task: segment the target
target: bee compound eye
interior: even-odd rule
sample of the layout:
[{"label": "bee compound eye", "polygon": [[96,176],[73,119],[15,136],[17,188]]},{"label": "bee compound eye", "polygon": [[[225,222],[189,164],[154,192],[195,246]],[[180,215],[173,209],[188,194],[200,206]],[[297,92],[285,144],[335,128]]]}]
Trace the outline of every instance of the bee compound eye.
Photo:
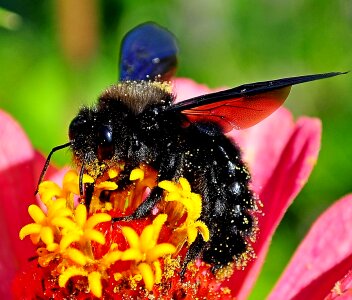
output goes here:
[{"label": "bee compound eye", "polygon": [[74,140],[77,135],[82,132],[82,130],[86,124],[87,122],[86,118],[80,115],[77,115],[71,122],[69,126],[69,138],[71,141]]},{"label": "bee compound eye", "polygon": [[114,153],[113,135],[112,128],[109,126],[105,125],[101,125],[98,129],[97,136],[98,145],[97,152],[98,158],[100,161],[108,159],[111,159]]}]

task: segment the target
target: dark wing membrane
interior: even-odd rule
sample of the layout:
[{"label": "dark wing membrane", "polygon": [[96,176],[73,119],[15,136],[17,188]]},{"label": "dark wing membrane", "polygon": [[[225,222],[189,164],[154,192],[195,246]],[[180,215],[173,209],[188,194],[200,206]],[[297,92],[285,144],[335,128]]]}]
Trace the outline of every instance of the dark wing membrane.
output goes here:
[{"label": "dark wing membrane", "polygon": [[280,107],[288,96],[292,85],[340,75],[347,73],[335,72],[330,73],[285,78],[276,80],[247,84],[226,90],[196,97],[176,104],[170,107],[170,111],[177,111],[185,114],[190,122],[215,122],[223,128],[224,132],[228,132],[233,129],[244,129],[253,126],[271,114]]},{"label": "dark wing membrane", "polygon": [[120,63],[120,80],[144,80],[157,78],[160,80],[165,81],[169,80],[175,72],[177,63],[177,54],[178,50],[175,37],[167,30],[153,23],[146,23],[136,27],[127,33],[122,43]]}]

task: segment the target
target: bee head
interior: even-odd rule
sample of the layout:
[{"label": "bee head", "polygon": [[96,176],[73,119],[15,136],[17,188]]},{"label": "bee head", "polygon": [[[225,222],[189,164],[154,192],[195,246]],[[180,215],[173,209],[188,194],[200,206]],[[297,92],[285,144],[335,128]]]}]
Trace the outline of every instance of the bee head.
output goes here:
[{"label": "bee head", "polygon": [[112,112],[105,109],[89,108],[82,108],[76,117],[71,122],[69,128],[69,137],[74,156],[76,161],[90,165],[96,162],[101,163],[110,161],[119,149],[116,149],[116,145],[119,145],[120,141],[125,139],[127,132],[126,115],[120,111],[116,113],[114,118],[111,116]]}]

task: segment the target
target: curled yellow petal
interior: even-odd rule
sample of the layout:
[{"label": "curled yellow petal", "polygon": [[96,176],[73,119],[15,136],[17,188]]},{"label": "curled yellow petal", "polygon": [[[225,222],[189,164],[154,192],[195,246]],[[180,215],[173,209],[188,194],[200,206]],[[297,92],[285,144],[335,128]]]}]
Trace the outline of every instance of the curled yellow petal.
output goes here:
[{"label": "curled yellow petal", "polygon": [[179,182],[183,190],[184,191],[190,193],[191,191],[191,187],[187,179],[181,177],[179,180]]},{"label": "curled yellow petal", "polygon": [[176,248],[172,244],[166,243],[162,243],[157,245],[153,248],[151,249],[147,252],[147,261],[150,262],[157,260],[157,259],[166,255],[175,253],[176,252]]},{"label": "curled yellow petal", "polygon": [[75,182],[67,182],[66,184],[65,182],[63,186],[64,192],[79,195],[79,187],[77,183]]},{"label": "curled yellow petal", "polygon": [[146,263],[140,263],[137,267],[141,274],[147,290],[151,291],[153,287],[154,283],[154,277],[153,272],[150,265]]},{"label": "curled yellow petal", "polygon": [[156,239],[154,239],[154,227],[151,225],[147,225],[143,230],[140,237],[140,243],[141,251],[144,253],[149,249],[155,246],[156,244]]},{"label": "curled yellow petal", "polygon": [[131,248],[140,248],[139,237],[135,230],[129,227],[122,227],[122,232],[124,236],[127,240]]},{"label": "curled yellow petal", "polygon": [[[62,217],[66,216],[63,212],[67,212],[66,203],[66,199],[62,198],[57,198],[56,200],[52,201],[50,206],[48,209],[47,217],[50,219],[57,217]],[[69,210],[68,210],[69,212],[67,216],[68,216],[72,214],[73,213]]]},{"label": "curled yellow petal", "polygon": [[32,223],[30,224],[28,224],[21,228],[20,232],[19,233],[19,237],[22,241],[27,235],[35,234],[39,234],[41,230],[42,226],[40,224]]},{"label": "curled yellow petal", "polygon": [[78,264],[82,266],[86,265],[87,261],[87,259],[85,255],[82,252],[75,248],[70,248],[65,251],[65,255],[73,261]]},{"label": "curled yellow petal", "polygon": [[180,193],[176,191],[172,191],[174,192],[169,192],[165,198],[165,201],[182,201],[183,198],[182,197]]},{"label": "curled yellow petal", "polygon": [[97,224],[110,221],[111,220],[111,216],[109,214],[103,213],[98,213],[93,215],[89,218],[84,226],[84,228],[88,229],[93,229]]},{"label": "curled yellow petal", "polygon": [[[48,215],[49,218],[64,217],[70,217],[72,216],[72,212],[71,209],[65,207],[63,208],[58,209],[54,212],[50,211],[50,215]],[[56,199],[55,202],[57,201]]]},{"label": "curled yellow petal", "polygon": [[75,232],[71,232],[62,237],[62,238],[60,242],[60,250],[63,251],[71,245],[72,243],[77,242],[80,240],[81,235],[79,233]]},{"label": "curled yellow petal", "polygon": [[169,192],[172,192],[177,191],[177,187],[175,183],[171,181],[170,181],[165,180],[160,182],[159,181],[158,186],[161,188]]},{"label": "curled yellow petal", "polygon": [[107,190],[115,190],[119,187],[118,186],[115,182],[108,181],[104,181],[97,184],[96,188],[98,189]]},{"label": "curled yellow petal", "polygon": [[194,226],[196,226],[198,230],[201,234],[203,238],[204,241],[207,242],[209,241],[210,235],[209,230],[207,226],[204,222],[200,221],[196,221],[194,224]]},{"label": "curled yellow petal", "polygon": [[153,262],[154,270],[155,270],[154,274],[155,280],[155,284],[157,284],[161,283],[162,273],[160,262],[157,260]]},{"label": "curled yellow petal", "polygon": [[114,168],[110,168],[108,171],[108,175],[110,179],[116,178],[118,175],[118,171]]},{"label": "curled yellow petal", "polygon": [[33,204],[28,207],[28,212],[31,217],[34,221],[35,223],[39,223],[40,224],[44,223],[46,216],[39,206]]},{"label": "curled yellow petal", "polygon": [[83,177],[83,183],[94,183],[95,179],[94,181],[94,178],[87,174],[84,174]]},{"label": "curled yellow petal", "polygon": [[130,178],[128,178],[132,181],[136,180],[140,179],[138,180],[143,180],[144,178],[144,171],[142,169],[138,168],[137,168],[133,170],[132,171],[130,175]]},{"label": "curled yellow petal", "polygon": [[71,277],[78,276],[86,276],[88,275],[86,271],[82,268],[78,268],[78,267],[73,266],[68,268],[64,271],[63,271],[59,277],[59,286],[64,288],[67,282]]},{"label": "curled yellow petal", "polygon": [[59,247],[60,246],[56,243],[50,243],[52,244],[47,244],[47,247],[46,247],[49,252],[55,252]]},{"label": "curled yellow petal", "polygon": [[61,189],[56,183],[49,181],[44,181],[39,185],[38,189],[38,193],[40,196],[41,201],[48,207],[51,203],[51,200],[56,197],[61,195]]},{"label": "curled yellow petal", "polygon": [[49,245],[53,243],[54,241],[54,234],[52,228],[46,226],[41,228],[40,236],[42,241],[47,245]]},{"label": "curled yellow petal", "polygon": [[137,249],[133,248],[131,248],[124,251],[121,256],[121,260],[125,261],[130,260],[132,260],[138,262],[142,260],[142,256],[141,252]]},{"label": "curled yellow petal", "polygon": [[77,182],[78,184],[78,174],[76,170],[70,169],[72,170],[70,170],[64,175],[63,182],[64,184],[70,182]]},{"label": "curled yellow petal", "polygon": [[112,251],[114,252],[110,252],[105,255],[104,254],[103,260],[106,265],[109,266],[119,260],[120,260],[121,256],[122,256],[122,252],[118,251]]},{"label": "curled yellow petal", "polygon": [[87,210],[85,205],[81,204],[80,204],[76,207],[75,212],[75,220],[78,226],[82,228],[86,222],[87,220]]},{"label": "curled yellow petal", "polygon": [[158,236],[159,238],[160,231],[163,225],[166,221],[168,216],[167,214],[159,214],[153,221],[154,235],[153,239],[154,238],[157,242]]},{"label": "curled yellow petal", "polygon": [[96,230],[92,229],[88,229],[84,231],[84,237],[89,240],[92,241],[94,241],[102,245],[106,244],[105,243],[105,236],[100,232]]},{"label": "curled yellow petal", "polygon": [[97,298],[101,298],[102,294],[102,290],[101,275],[99,272],[94,271],[94,272],[89,273],[88,278],[88,283],[91,291],[93,295],[97,297]]},{"label": "curled yellow petal", "polygon": [[75,222],[74,222],[70,219],[66,217],[57,217],[53,219],[52,219],[51,223],[56,226],[58,227],[65,228],[67,230],[72,230],[76,228],[77,228],[77,226]]},{"label": "curled yellow petal", "polygon": [[189,226],[188,228],[187,226],[187,236],[188,236],[187,240],[189,245],[193,243],[195,240],[198,234],[198,230],[193,226]]}]

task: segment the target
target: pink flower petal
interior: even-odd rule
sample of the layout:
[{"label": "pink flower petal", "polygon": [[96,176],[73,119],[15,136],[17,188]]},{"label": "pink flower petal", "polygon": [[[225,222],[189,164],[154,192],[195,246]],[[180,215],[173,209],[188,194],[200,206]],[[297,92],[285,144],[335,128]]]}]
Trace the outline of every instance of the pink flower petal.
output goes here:
[{"label": "pink flower petal", "polygon": [[1,282],[0,289],[0,298],[4,299],[8,298],[10,282],[17,267],[21,264],[26,262],[29,254],[34,253],[34,248],[29,240],[23,241],[19,240],[18,235],[20,228],[30,221],[27,211],[28,205],[34,201],[34,196],[35,184],[33,178],[33,161],[35,154],[29,141],[19,125],[6,113],[0,111],[0,141],[1,139],[0,149],[0,229],[2,240],[1,239],[0,262],[0,278]]},{"label": "pink flower petal", "polygon": [[324,300],[348,300],[352,299],[352,268],[341,280],[335,283],[334,287],[330,293]]},{"label": "pink flower petal", "polygon": [[173,91],[176,96],[176,102],[177,102],[201,95],[210,93],[211,91],[207,86],[200,84],[197,83],[190,79],[186,78],[175,78],[172,83],[173,85]]},{"label": "pink flower petal", "polygon": [[[336,282],[350,270],[352,266],[352,241],[351,237],[352,219],[352,194],[343,198],[337,202],[324,213],[314,224],[294,255],[284,273],[281,277],[268,299],[323,299],[331,290]],[[351,277],[346,279],[351,285]]]},{"label": "pink flower petal", "polygon": [[[320,121],[316,119],[302,118],[298,121],[286,145],[283,150],[271,176],[263,188],[259,193],[260,198],[263,203],[263,216],[259,216],[259,224],[260,230],[254,247],[257,257],[242,271],[235,272],[234,276],[229,280],[229,285],[234,293],[240,299],[245,299],[249,293],[256,279],[264,261],[273,234],[288,207],[301,189],[306,181],[316,161],[320,146],[321,128]],[[269,139],[268,143],[272,142]]]}]

